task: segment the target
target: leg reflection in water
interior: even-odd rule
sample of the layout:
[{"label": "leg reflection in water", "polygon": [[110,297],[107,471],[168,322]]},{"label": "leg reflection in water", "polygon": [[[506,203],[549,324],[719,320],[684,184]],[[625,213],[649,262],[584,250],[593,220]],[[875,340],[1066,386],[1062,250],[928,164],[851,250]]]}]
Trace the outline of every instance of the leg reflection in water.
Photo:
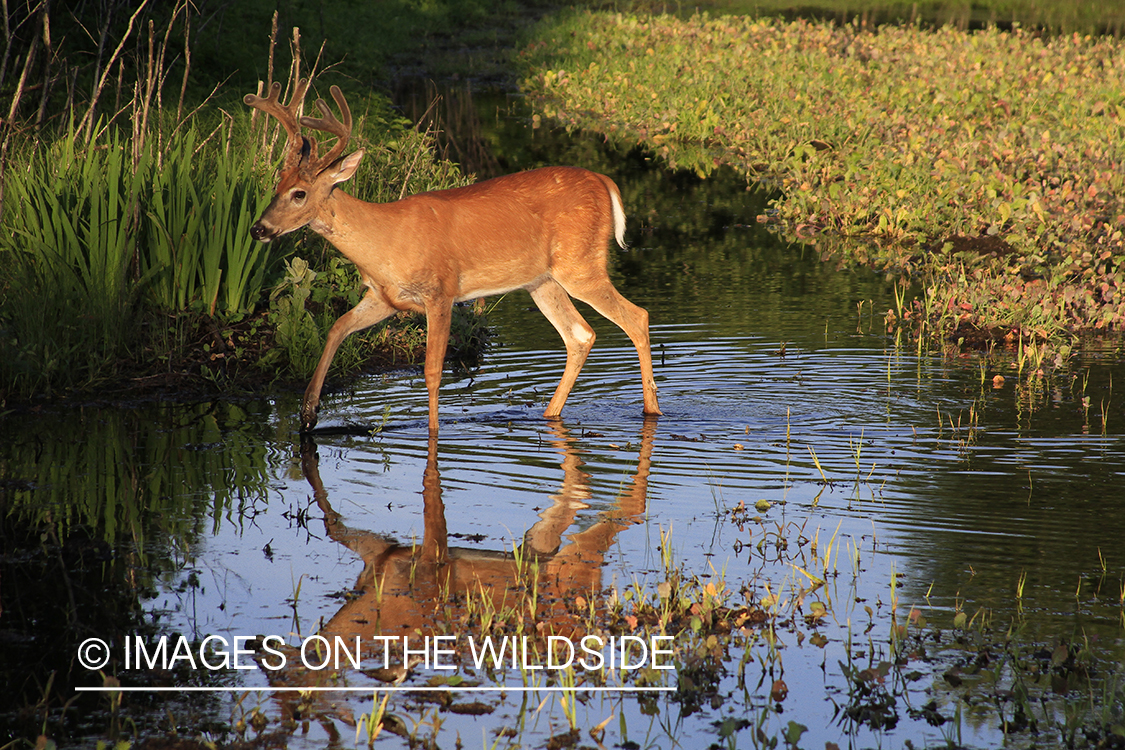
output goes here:
[{"label": "leg reflection in water", "polygon": [[[641,429],[636,470],[611,507],[599,513],[591,525],[568,533],[592,496],[576,439],[559,423],[552,424],[546,442],[561,455],[562,483],[514,551],[449,545],[438,460],[438,440],[430,436],[423,480],[424,526],[421,544],[405,544],[371,530],[352,528],[334,507],[320,477],[317,447],[307,435],[301,445],[302,469],[322,514],[328,537],[361,557],[364,567],[348,600],[317,632],[331,643],[337,635],[346,642],[370,644],[381,638],[422,640],[425,636],[439,634],[465,637],[507,632],[518,622],[520,632],[544,639],[551,634],[575,640],[585,635],[590,611],[577,603],[597,601],[601,594],[603,560],[621,532],[645,519],[647,487],[656,421],[647,419]],[[273,685],[325,685],[338,675],[288,669],[270,675]],[[412,664],[399,660],[389,669],[364,670],[367,676],[399,682],[408,679]]]},{"label": "leg reflection in water", "polygon": [[575,441],[562,425],[553,425],[550,443],[562,456],[562,483],[535,525],[527,531],[517,555],[511,551],[449,546],[439,470],[437,440],[429,439],[427,463],[423,478],[424,530],[421,545],[405,545],[374,532],[350,528],[332,507],[319,475],[315,445],[307,442],[302,450],[302,465],[324,519],[328,537],[357,553],[365,564],[354,588],[358,595],[343,606],[321,631],[323,635],[398,635],[405,632],[429,634],[448,619],[447,607],[468,595],[490,597],[498,610],[517,601],[530,583],[528,568],[538,567],[536,583],[542,604],[535,617],[553,633],[562,634],[576,625],[566,614],[566,603],[578,596],[591,597],[601,588],[601,566],[618,533],[643,520],[655,422],[648,419],[641,434],[638,463],[631,481],[610,509],[601,513],[593,525],[562,538],[590,497],[588,482]]}]

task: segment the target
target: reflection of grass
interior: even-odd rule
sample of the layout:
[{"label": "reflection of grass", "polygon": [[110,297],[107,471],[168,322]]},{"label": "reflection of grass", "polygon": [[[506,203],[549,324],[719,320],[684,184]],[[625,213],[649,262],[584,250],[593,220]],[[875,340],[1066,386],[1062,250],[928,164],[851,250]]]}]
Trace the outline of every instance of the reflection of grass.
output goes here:
[{"label": "reflection of grass", "polygon": [[[854,622],[829,595],[843,548],[837,532],[827,541],[794,523],[772,525],[772,546],[791,569],[823,572],[823,576],[798,575],[772,586],[752,575],[733,591],[726,571],[712,569],[697,575],[665,554],[654,580],[554,602],[534,584],[536,561],[514,545],[524,574],[502,602],[482,588],[460,597],[445,591],[438,600],[415,603],[444,613],[439,626],[450,634],[504,634],[528,637],[536,663],[543,664],[560,603],[577,627],[573,633],[674,635],[676,691],[665,700],[643,695],[632,697],[671,738],[683,738],[685,717],[707,709],[717,714],[713,727],[720,745],[736,744],[742,731],[749,728],[760,743],[796,747],[804,731],[795,697],[809,691],[783,669],[791,648],[824,649],[830,700],[836,703],[842,733],[883,732],[894,742],[908,722],[925,722],[951,741],[959,738],[966,726],[1003,726],[1009,738],[1066,743],[1083,736],[1110,743],[1122,727],[1125,699],[1121,672],[1078,638],[1043,644],[1033,634],[1034,615],[1012,626],[995,626],[987,614],[967,620],[959,608],[951,627],[930,624],[919,608],[905,604],[893,569],[889,605],[876,604],[869,625]],[[521,664],[478,673],[427,675],[404,673],[405,684],[446,685],[477,684],[481,680],[563,689],[558,695],[536,694],[514,704],[485,746],[527,745],[548,733],[557,747],[577,743],[587,735],[600,742],[616,714],[622,743],[638,713],[615,703],[611,715],[580,689],[587,684],[668,685],[671,675],[653,670],[592,672],[569,668],[552,673],[526,669]],[[384,729],[414,742],[424,735],[438,743],[442,724],[457,713],[493,714],[500,705],[492,701],[467,704],[452,694],[426,697],[373,692],[370,705],[355,713],[356,740],[372,744]],[[296,700],[299,711],[292,719],[269,720],[259,712],[231,723],[229,739],[282,743],[308,721],[328,726],[340,720],[341,697],[310,693]],[[758,535],[770,521],[740,516],[740,534]],[[847,640],[835,639],[832,628],[847,628]],[[663,533],[660,547],[671,550],[669,533]],[[856,607],[851,596],[840,601],[845,608]],[[351,676],[338,675],[343,684],[355,684]]]},{"label": "reflection of grass", "polygon": [[[76,667],[73,660],[81,642],[93,633],[137,635],[145,639],[165,632],[162,618],[144,616],[144,602],[160,589],[193,600],[198,590],[209,585],[190,564],[197,540],[207,530],[236,518],[251,519],[263,508],[272,477],[266,468],[268,450],[262,443],[254,405],[224,404],[146,409],[143,420],[130,413],[93,409],[85,413],[43,414],[10,431],[0,458],[0,574],[4,582],[4,627],[14,638],[0,665],[8,710],[0,718],[0,731],[9,737],[31,740],[45,733],[61,744],[82,742],[75,734],[86,731],[105,705],[106,695],[75,695],[78,685],[108,686],[121,677],[116,661],[101,674]],[[130,684],[170,686],[229,680],[229,671],[193,670],[182,661],[171,668],[121,680]],[[136,732],[136,725],[152,720],[151,705],[141,706],[120,694],[111,697],[108,737]],[[77,711],[84,717],[80,730],[70,721]],[[222,441],[228,450],[213,449]]]},{"label": "reflection of grass", "polygon": [[[1007,736],[1038,736],[1042,742],[1060,742],[1072,748],[1080,736],[1087,746],[1114,747],[1125,734],[1125,695],[1120,664],[1108,664],[1094,655],[1083,638],[1062,639],[1052,644],[1039,643],[1028,634],[1029,623],[998,631],[986,626],[961,631],[950,640],[942,639],[947,655],[939,680],[942,692],[952,691],[958,700],[955,714],[949,718],[958,734],[962,718],[973,724],[998,722]],[[904,643],[908,653],[924,640],[936,641],[932,634],[921,629]]]}]

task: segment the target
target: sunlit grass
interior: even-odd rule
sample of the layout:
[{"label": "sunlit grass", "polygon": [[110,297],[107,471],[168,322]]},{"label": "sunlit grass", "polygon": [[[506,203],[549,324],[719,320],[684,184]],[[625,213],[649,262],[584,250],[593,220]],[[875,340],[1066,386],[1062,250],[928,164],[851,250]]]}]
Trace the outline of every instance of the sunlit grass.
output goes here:
[{"label": "sunlit grass", "polygon": [[1023,31],[967,33],[954,28],[878,27],[724,17],[632,16],[579,13],[542,26],[521,58],[528,74],[524,82],[546,116],[651,149],[671,165],[707,175],[724,163],[781,192],[768,219],[800,238],[859,261],[919,275],[925,292],[917,303],[899,300],[895,320],[909,319],[920,335],[947,335],[961,325],[1016,328],[1016,335],[1056,338],[1077,330],[1120,328],[1125,322],[1125,285],[1120,272],[1125,249],[1119,218],[1125,215],[1125,155],[1119,135],[1122,119],[1122,43],[1113,37],[1040,37]]}]

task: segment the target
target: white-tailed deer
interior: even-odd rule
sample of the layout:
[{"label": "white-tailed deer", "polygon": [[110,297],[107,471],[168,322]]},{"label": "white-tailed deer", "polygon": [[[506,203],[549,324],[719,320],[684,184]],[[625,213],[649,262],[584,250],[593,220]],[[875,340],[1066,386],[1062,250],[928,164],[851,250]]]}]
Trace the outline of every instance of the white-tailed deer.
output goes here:
[{"label": "white-tailed deer", "polygon": [[[245,103],[277,118],[288,133],[287,154],[273,200],[250,231],[255,239],[266,242],[307,225],[327,239],[357,267],[367,291],[361,301],[331,327],[321,358],[303,397],[301,416],[303,430],[315,426],[321,390],[332,359],[343,339],[401,310],[424,312],[428,321],[425,371],[431,434],[438,430],[438,391],[449,335],[453,303],[525,288],[562,337],[568,354],[564,374],[543,416],[557,419],[594,341],[595,333],[575,308],[568,295],[584,301],[624,330],[639,352],[645,415],[660,415],[651,361],[647,312],[619,295],[607,274],[608,246],[611,234],[623,248],[625,219],[619,189],[610,178],[579,168],[548,167],[497,178],[460,188],[417,194],[389,204],[370,204],[335,188],[354,174],[364,153],[362,149],[342,157],[351,133],[352,115],[338,86],[329,89],[343,116],[337,120],[323,99],[316,100],[322,118],[298,117],[309,81],[300,79],[287,106],[279,103],[281,84],[274,82],[268,96],[246,95]],[[325,155],[318,157],[316,141],[301,136],[301,126],[335,135],[337,141]]]}]

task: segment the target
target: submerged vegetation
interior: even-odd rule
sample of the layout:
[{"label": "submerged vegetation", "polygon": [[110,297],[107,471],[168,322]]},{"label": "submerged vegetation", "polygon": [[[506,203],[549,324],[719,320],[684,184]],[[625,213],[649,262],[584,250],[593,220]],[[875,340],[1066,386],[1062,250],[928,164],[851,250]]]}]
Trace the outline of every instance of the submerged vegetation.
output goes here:
[{"label": "submerged vegetation", "polygon": [[890,314],[890,320],[949,337],[1014,335],[1065,342],[1075,334],[1125,327],[1125,103],[1125,47],[1117,38],[1074,35],[1046,37],[1020,30],[966,32],[951,28],[846,25],[769,19],[650,16],[581,13],[550,21],[523,54],[527,85],[548,117],[649,147],[672,165],[706,174],[722,163],[779,192],[767,221],[852,260],[912,275],[923,289],[922,298]]}]

